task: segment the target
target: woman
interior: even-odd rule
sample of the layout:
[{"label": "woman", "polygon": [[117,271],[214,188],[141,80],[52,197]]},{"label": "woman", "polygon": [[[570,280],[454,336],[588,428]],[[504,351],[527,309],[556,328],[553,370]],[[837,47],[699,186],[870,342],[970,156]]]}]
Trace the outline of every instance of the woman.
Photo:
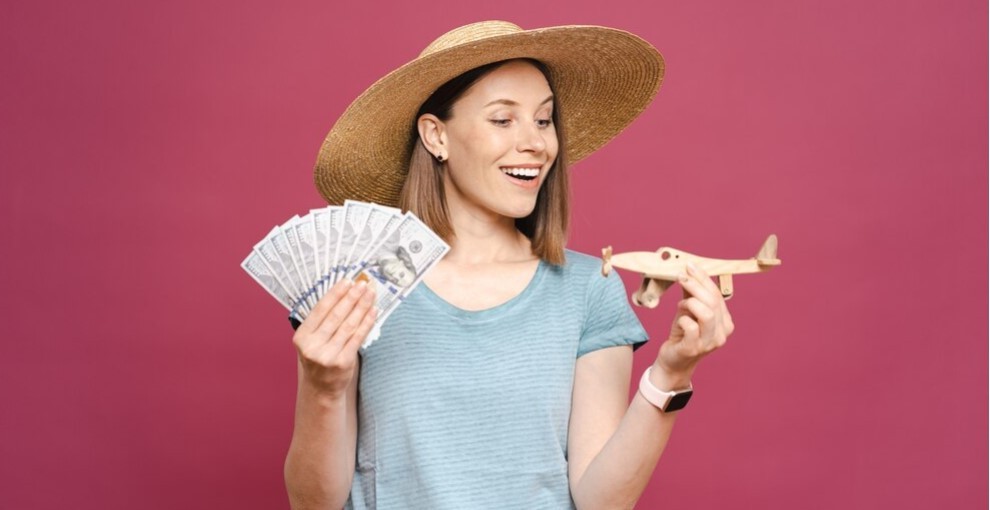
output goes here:
[{"label": "woman", "polygon": [[690,395],[690,378],[701,357],[723,345],[734,328],[724,302],[710,277],[693,268],[679,280],[685,291],[669,336],[631,403],[627,400],[634,348],[647,337],[629,306],[620,279],[598,275],[600,260],[563,249],[567,220],[567,162],[581,159],[620,132],[649,103],[659,87],[664,62],[653,47],[629,33],[599,27],[559,27],[527,31],[502,21],[466,25],[439,38],[416,60],[383,78],[355,101],[329,133],[317,164],[317,185],[331,204],[354,198],[401,206],[416,213],[451,245],[451,250],[385,323],[379,340],[359,354],[359,347],[374,324],[373,294],[362,284],[338,283],[320,302],[294,335],[300,362],[295,430],[286,463],[286,481],[293,508],[631,508],[642,493],[670,434],[677,413]]}]

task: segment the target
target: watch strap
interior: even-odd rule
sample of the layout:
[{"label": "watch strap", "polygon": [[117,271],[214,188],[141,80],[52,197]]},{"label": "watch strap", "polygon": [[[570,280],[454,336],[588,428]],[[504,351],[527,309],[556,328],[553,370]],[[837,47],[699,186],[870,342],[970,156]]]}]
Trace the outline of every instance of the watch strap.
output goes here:
[{"label": "watch strap", "polygon": [[659,409],[664,412],[671,412],[682,408],[686,405],[688,400],[693,393],[693,385],[689,382],[689,387],[681,390],[665,391],[654,386],[650,380],[650,375],[653,367],[651,366],[644,372],[639,385],[639,391],[647,401]]}]

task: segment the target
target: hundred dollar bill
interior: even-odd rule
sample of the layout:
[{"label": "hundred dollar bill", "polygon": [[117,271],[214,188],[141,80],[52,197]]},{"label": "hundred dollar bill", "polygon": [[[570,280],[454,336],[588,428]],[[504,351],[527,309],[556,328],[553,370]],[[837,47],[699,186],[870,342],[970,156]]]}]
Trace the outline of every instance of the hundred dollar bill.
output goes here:
[{"label": "hundred dollar bill", "polygon": [[347,278],[353,278],[361,267],[367,265],[367,259],[376,246],[380,244],[402,221],[403,215],[399,209],[374,204],[370,204],[371,208],[361,234],[357,236],[357,240],[347,265],[344,269]]},{"label": "hundred dollar bill", "polygon": [[290,316],[300,320],[304,318],[299,312],[295,305],[295,301],[278,281],[270,267],[266,264],[262,255],[257,250],[253,250],[242,263],[241,267],[258,283],[283,306],[290,311]]},{"label": "hundred dollar bill", "polygon": [[284,236],[281,227],[276,226],[263,241],[256,245],[257,250],[268,258],[273,253],[283,271],[282,273],[285,277],[286,287],[292,291],[292,295],[297,301],[302,297],[301,284],[301,279],[298,275],[292,260],[287,241]]},{"label": "hundred dollar bill", "polygon": [[361,257],[358,261],[364,261],[374,250],[378,246],[394,231],[403,220],[405,216],[401,209],[376,204],[372,206],[382,214],[384,219],[383,226],[380,224],[376,226],[376,231],[371,245]]},{"label": "hundred dollar bill", "polygon": [[331,212],[331,237],[328,241],[333,250],[328,254],[327,278],[325,286],[327,291],[336,279],[335,266],[340,252],[343,237],[344,221],[344,210],[343,206],[337,206]]},{"label": "hundred dollar bill", "polygon": [[303,315],[307,315],[311,311],[301,298],[302,293],[294,283],[294,280],[285,266],[275,246],[272,242],[272,238],[277,235],[281,235],[281,230],[276,225],[263,240],[254,246],[254,250],[260,255],[267,266],[286,292],[292,299],[293,308],[299,308]]},{"label": "hundred dollar bill", "polygon": [[299,215],[294,215],[287,223],[282,226],[282,230],[290,248],[290,253],[296,266],[301,282],[301,290],[306,303],[311,308],[315,307],[317,300],[315,293],[312,289],[312,279],[303,254],[303,249],[296,226],[303,220]]},{"label": "hundred dollar bill", "polygon": [[323,295],[323,288],[322,284],[323,268],[325,257],[324,252],[326,244],[326,239],[327,231],[320,227],[325,227],[326,217],[322,209],[312,209],[307,216],[311,221],[315,260],[314,267],[314,271],[316,278],[314,284],[316,287],[318,297]]},{"label": "hundred dollar bill", "polygon": [[307,299],[306,292],[308,286],[295,255],[297,242],[294,235],[290,236],[293,229],[289,227],[293,220],[291,219],[287,224],[279,227],[279,232],[270,239],[291,278],[293,283],[300,293],[296,298],[302,298],[308,307],[312,309],[314,303]]},{"label": "hundred dollar bill", "polygon": [[339,247],[334,269],[334,282],[341,280],[347,272],[355,246],[362,243],[368,243],[358,238],[364,233],[364,227],[372,207],[369,203],[346,200],[344,207],[344,216]]},{"label": "hundred dollar bill", "polygon": [[[375,305],[378,310],[376,329],[386,320],[391,313],[419,283],[426,272],[449,251],[449,246],[414,215],[406,212],[401,222],[373,251],[368,258],[367,263],[355,276],[356,281],[367,280],[376,293]],[[377,337],[370,335],[362,347],[366,347]]]},{"label": "hundred dollar bill", "polygon": [[317,235],[317,243],[319,247],[320,263],[320,295],[325,294],[329,287],[331,266],[339,241],[339,233],[342,217],[343,208],[339,206],[329,206],[322,209],[316,209],[311,211],[314,221],[314,225]]},{"label": "hundred dollar bill", "polygon": [[312,299],[314,304],[319,299],[318,286],[319,275],[317,261],[316,243],[312,217],[308,215],[297,220],[293,226],[298,244],[297,248],[302,270],[305,274],[307,285],[306,294]]}]

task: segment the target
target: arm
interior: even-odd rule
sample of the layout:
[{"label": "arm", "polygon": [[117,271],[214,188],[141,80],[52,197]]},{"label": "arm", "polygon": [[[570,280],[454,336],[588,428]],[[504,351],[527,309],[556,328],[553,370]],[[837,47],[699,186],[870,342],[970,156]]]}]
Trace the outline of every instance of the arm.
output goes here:
[{"label": "arm", "polygon": [[[665,414],[648,402],[637,392],[632,401],[627,402],[633,357],[631,346],[618,346],[595,351],[578,359],[575,375],[569,436],[569,458],[568,465],[572,496],[578,508],[632,508],[644,490],[670,436],[677,413]],[[655,366],[652,375],[654,385],[663,389],[687,387],[690,376],[665,375]]]},{"label": "arm", "polygon": [[[677,413],[665,414],[648,402],[639,393],[627,404],[632,362],[632,347],[618,346],[591,352],[579,358],[576,365],[568,443],[568,467],[572,498],[578,508],[633,508],[646,486],[669,438]],[[702,272],[691,269],[682,282],[686,296],[679,304],[670,338],[662,345],[651,375],[651,383],[664,390],[685,388],[701,358],[724,344],[733,327],[723,299],[712,281]]]},{"label": "arm", "polygon": [[359,368],[358,349],[374,323],[373,294],[362,285],[355,286],[348,282],[341,282],[325,295],[297,331],[293,340],[299,352],[299,379],[293,436],[285,464],[285,481],[291,505],[293,509],[339,509],[346,503],[354,475],[357,435],[357,387]]},{"label": "arm", "polygon": [[338,509],[344,506],[350,491],[354,473],[357,431],[356,403],[357,389],[357,378],[356,374],[342,398],[331,398],[320,395],[304,382],[303,370],[300,362],[300,372],[293,435],[285,463],[285,480],[292,509]]}]

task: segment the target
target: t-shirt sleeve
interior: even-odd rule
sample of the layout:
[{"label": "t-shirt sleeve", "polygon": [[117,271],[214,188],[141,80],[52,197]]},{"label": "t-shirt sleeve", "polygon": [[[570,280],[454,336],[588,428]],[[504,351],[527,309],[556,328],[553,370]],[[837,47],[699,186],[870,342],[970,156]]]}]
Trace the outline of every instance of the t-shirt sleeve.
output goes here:
[{"label": "t-shirt sleeve", "polygon": [[633,345],[634,350],[646,342],[648,335],[630,306],[622,280],[614,271],[605,278],[598,274],[593,275],[587,296],[585,321],[578,347],[577,357],[602,348],[623,345]]}]

